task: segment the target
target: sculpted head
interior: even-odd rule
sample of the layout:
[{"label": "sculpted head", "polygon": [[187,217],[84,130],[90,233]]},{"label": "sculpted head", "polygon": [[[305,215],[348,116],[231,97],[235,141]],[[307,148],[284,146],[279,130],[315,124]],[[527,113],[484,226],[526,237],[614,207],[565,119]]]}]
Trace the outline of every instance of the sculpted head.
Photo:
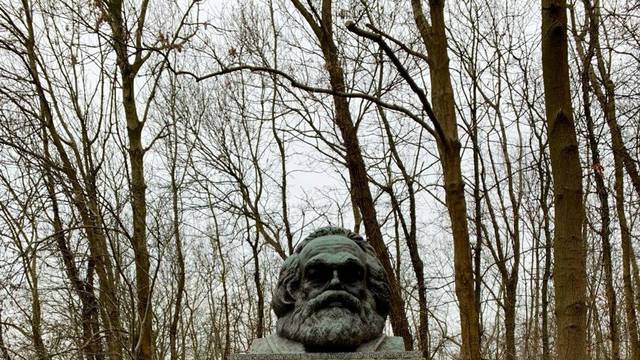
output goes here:
[{"label": "sculpted head", "polygon": [[388,296],[389,291],[385,273],[371,246],[360,236],[346,229],[334,227],[325,227],[314,232],[305,238],[283,265],[272,303],[272,307],[277,317],[277,331],[280,336],[303,344],[308,351],[352,351],[360,345],[381,336],[389,308]]}]

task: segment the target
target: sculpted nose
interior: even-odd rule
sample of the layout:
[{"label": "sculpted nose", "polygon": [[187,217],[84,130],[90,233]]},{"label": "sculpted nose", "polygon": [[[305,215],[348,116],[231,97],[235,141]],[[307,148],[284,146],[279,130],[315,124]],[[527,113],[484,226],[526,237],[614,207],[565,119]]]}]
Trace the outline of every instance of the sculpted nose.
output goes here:
[{"label": "sculpted nose", "polygon": [[329,288],[341,287],[341,283],[339,277],[338,270],[333,270],[332,272],[331,279],[329,284]]}]

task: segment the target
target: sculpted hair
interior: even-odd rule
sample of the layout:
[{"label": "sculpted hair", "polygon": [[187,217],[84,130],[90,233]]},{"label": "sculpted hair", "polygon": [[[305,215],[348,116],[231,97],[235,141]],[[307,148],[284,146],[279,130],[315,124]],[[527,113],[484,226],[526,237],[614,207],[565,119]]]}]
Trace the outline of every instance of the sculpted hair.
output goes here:
[{"label": "sculpted hair", "polygon": [[341,235],[355,242],[366,253],[367,281],[367,290],[371,292],[376,304],[376,312],[385,318],[389,311],[389,287],[385,272],[371,245],[367,242],[359,235],[354,232],[343,228],[330,226],[321,228],[313,232],[303,240],[296,248],[293,254],[286,259],[280,272],[276,289],[273,295],[271,305],[278,319],[294,309],[296,299],[294,295],[298,289],[301,280],[302,272],[299,255],[302,250],[310,241],[319,237],[331,235]]}]

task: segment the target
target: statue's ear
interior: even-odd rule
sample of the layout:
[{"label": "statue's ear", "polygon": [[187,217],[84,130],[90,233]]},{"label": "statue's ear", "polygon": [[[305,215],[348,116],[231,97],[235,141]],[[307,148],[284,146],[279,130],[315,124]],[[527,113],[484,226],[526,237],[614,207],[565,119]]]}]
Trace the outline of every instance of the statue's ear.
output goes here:
[{"label": "statue's ear", "polygon": [[279,317],[289,312],[295,304],[297,292],[299,287],[299,282],[298,263],[296,255],[293,255],[286,259],[279,276],[278,284],[272,300],[272,307],[277,316]]},{"label": "statue's ear", "polygon": [[284,281],[284,299],[287,304],[294,305],[296,300],[298,291],[300,286],[300,271],[298,255],[292,255],[286,259],[285,264],[283,268],[287,269]]},{"label": "statue's ear", "polygon": [[286,286],[286,290],[284,295],[285,297],[285,302],[292,305],[295,304],[296,299],[297,297],[297,293],[299,289],[299,279],[296,279],[289,281]]}]

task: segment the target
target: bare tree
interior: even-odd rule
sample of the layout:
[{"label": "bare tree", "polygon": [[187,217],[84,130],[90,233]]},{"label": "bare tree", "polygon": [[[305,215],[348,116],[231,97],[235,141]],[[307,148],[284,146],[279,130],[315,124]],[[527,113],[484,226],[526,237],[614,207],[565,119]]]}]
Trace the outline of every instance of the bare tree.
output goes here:
[{"label": "bare tree", "polygon": [[569,69],[567,47],[567,6],[565,1],[542,0],[542,57],[545,98],[551,166],[554,183],[555,220],[554,237],[554,282],[558,336],[556,352],[559,359],[586,359],[586,260],[582,232],[584,214],[581,170],[569,85]]}]

